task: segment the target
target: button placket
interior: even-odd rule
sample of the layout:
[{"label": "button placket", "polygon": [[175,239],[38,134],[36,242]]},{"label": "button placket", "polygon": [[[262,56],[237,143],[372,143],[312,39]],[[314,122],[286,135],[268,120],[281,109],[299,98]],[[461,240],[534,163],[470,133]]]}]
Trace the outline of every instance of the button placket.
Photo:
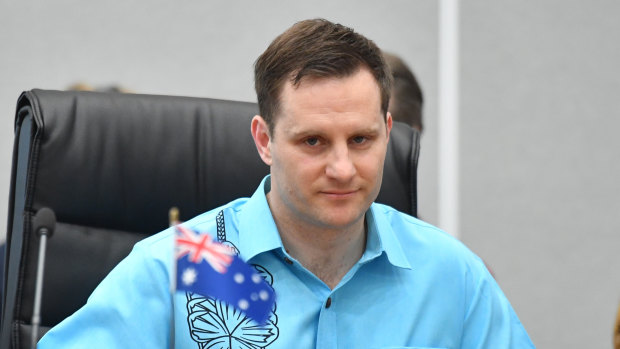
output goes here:
[{"label": "button placket", "polygon": [[337,348],[338,339],[337,318],[336,312],[334,307],[334,296],[332,292],[327,298],[323,301],[319,316],[319,321],[317,331],[317,348],[328,349]]}]

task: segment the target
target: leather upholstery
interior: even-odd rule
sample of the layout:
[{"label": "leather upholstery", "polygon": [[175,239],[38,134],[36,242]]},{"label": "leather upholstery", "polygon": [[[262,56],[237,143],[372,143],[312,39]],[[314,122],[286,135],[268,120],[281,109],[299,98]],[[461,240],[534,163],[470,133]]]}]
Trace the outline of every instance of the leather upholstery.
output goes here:
[{"label": "leather upholstery", "polygon": [[[168,227],[168,210],[173,206],[179,207],[182,221],[239,197],[250,196],[269,169],[259,158],[250,134],[250,120],[259,108],[253,103],[186,97],[90,92],[32,90],[23,93],[18,100],[8,223],[2,323],[0,348],[27,348],[29,343],[39,240],[31,230],[31,219],[38,209],[48,206],[55,211],[58,223],[53,237],[48,240],[41,314],[40,335],[82,306],[93,289],[118,262],[129,253],[134,242]],[[377,201],[389,204],[402,211],[416,215],[416,172],[420,134],[405,124],[395,123],[386,160],[383,186]]]}]

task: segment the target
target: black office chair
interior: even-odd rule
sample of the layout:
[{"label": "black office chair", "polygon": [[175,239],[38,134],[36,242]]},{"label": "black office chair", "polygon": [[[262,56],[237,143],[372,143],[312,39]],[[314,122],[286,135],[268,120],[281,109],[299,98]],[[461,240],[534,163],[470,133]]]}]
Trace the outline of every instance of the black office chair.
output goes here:
[{"label": "black office chair", "polygon": [[[3,310],[0,343],[1,348],[29,348],[39,239],[32,229],[32,218],[39,208],[50,207],[55,211],[58,221],[53,237],[48,240],[39,337],[82,306],[96,286],[119,261],[127,255],[135,242],[168,226],[168,210],[174,206],[178,207],[184,220],[239,197],[250,196],[270,169],[259,159],[249,131],[251,117],[257,113],[257,106],[251,103],[198,98],[91,92],[31,90],[18,97],[5,261]],[[386,160],[383,186],[378,201],[389,204],[404,212],[416,215],[416,173],[419,142],[419,134],[405,124],[395,123]]]}]

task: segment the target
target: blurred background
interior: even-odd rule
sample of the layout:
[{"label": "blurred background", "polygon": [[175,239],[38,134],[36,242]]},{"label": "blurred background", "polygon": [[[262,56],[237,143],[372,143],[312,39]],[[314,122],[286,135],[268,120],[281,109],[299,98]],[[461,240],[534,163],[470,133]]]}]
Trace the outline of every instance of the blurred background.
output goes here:
[{"label": "blurred background", "polygon": [[[620,297],[620,165],[620,68],[620,2],[612,0],[467,0],[460,2],[460,39],[459,208],[459,237],[488,264],[538,348],[610,348],[611,333]],[[298,20],[320,16],[349,26],[373,40],[385,50],[399,55],[414,71],[425,93],[424,129],[419,169],[419,214],[425,220],[438,225],[438,121],[439,2],[434,0],[364,0],[296,2],[283,0],[249,1],[188,0],[181,2],[146,0],[92,2],[69,0],[19,2],[0,0],[0,226],[6,226],[15,105],[20,92],[34,88],[65,89],[80,82],[101,90],[116,86],[138,93],[181,95],[254,101],[252,64],[273,38]],[[0,242],[5,239],[5,229],[1,229]]]}]

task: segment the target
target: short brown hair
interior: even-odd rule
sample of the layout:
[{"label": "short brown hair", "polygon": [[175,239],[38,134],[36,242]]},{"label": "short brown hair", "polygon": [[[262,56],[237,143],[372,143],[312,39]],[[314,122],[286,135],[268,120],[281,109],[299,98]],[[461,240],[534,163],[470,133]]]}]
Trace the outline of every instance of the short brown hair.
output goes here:
[{"label": "short brown hair", "polygon": [[274,123],[274,117],[279,111],[280,95],[284,84],[288,81],[297,87],[304,78],[346,77],[354,74],[362,67],[368,68],[379,85],[381,98],[381,108],[384,115],[387,111],[391,91],[392,79],[390,72],[383,58],[380,50],[374,42],[357,33],[353,29],[322,19],[312,19],[298,22],[275,39],[255,63],[255,87],[261,115],[269,126],[269,130],[273,133]]},{"label": "short brown hair", "polygon": [[384,57],[392,72],[393,80],[392,95],[389,105],[389,109],[394,121],[400,121],[408,124],[421,132],[423,128],[422,110],[423,104],[423,94],[419,84],[415,76],[402,59],[395,55],[384,52]]}]

